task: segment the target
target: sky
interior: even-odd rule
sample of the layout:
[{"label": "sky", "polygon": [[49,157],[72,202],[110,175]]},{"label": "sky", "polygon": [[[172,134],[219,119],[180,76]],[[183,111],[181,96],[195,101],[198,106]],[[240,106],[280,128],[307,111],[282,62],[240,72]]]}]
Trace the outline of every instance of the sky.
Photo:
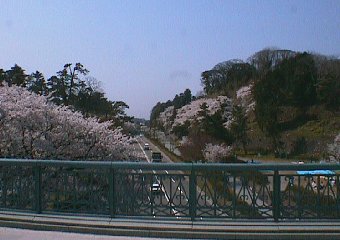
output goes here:
[{"label": "sky", "polygon": [[245,60],[256,52],[268,47],[274,47],[299,51],[308,51],[328,55],[340,56],[340,0],[322,0],[316,1],[280,0],[246,1],[209,0],[205,1],[197,0],[145,0],[125,1],[107,0],[55,0],[0,0],[0,68],[7,70],[16,64],[25,69],[27,74],[37,71],[42,72],[47,79],[63,68],[64,64],[80,62],[90,71],[89,75],[101,82],[104,91],[110,100],[126,102],[130,107],[127,112],[129,115],[148,119],[152,108],[157,102],[164,102],[188,88],[195,94],[203,89],[199,80],[201,73],[226,60],[235,59]]}]

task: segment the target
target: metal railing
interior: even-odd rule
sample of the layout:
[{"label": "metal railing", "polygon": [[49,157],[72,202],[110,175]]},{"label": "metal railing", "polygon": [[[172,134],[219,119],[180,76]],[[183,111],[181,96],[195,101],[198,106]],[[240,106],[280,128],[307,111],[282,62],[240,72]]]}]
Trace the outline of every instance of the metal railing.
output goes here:
[{"label": "metal railing", "polygon": [[[204,164],[188,163],[178,164],[160,163],[156,164],[131,162],[117,162],[26,160],[0,159],[0,206],[1,210],[30,211],[38,213],[63,213],[105,215],[113,217],[120,216],[134,216],[179,218],[194,220],[204,218],[233,219],[267,219],[277,221],[288,219],[340,219],[340,164],[334,164]],[[302,170],[309,171],[316,170],[320,171],[297,174]],[[319,170],[330,170],[325,172]]]}]

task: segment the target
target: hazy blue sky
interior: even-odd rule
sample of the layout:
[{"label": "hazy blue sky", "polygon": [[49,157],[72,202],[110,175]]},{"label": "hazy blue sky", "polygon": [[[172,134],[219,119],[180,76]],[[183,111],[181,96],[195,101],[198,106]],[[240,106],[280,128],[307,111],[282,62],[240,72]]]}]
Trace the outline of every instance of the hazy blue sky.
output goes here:
[{"label": "hazy blue sky", "polygon": [[200,74],[222,61],[237,58],[246,60],[250,55],[266,47],[276,47],[301,51],[312,51],[330,55],[340,55],[340,0],[299,1],[295,0],[233,1],[194,0],[178,1],[170,0],[164,1],[158,0],[136,1],[92,0],[65,1],[43,0],[29,1],[0,0],[0,67],[7,70],[16,63],[25,69],[28,74],[36,70],[42,71],[47,79],[62,68],[65,63],[81,62],[90,71],[90,75],[101,81],[108,98],[112,100],[124,100],[130,107],[128,113],[137,117],[149,118],[151,108],[158,102],[173,98],[175,94],[190,88],[194,94],[202,88],[200,84]]}]

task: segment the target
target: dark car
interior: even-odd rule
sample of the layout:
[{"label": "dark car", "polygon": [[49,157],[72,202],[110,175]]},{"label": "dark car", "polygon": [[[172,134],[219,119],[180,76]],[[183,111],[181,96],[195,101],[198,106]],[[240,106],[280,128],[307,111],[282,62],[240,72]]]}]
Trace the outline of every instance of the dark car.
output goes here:
[{"label": "dark car", "polygon": [[152,152],[152,162],[161,162],[163,157],[161,153],[159,152]]}]

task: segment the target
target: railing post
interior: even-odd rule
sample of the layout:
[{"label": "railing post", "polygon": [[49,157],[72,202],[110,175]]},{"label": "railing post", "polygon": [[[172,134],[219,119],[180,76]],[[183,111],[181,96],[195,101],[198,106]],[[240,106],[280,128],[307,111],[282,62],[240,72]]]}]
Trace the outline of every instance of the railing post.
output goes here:
[{"label": "railing post", "polygon": [[39,214],[42,212],[42,204],[41,206],[42,200],[42,192],[41,188],[42,182],[41,166],[35,166],[33,169],[34,173],[35,191],[34,198],[35,202],[35,206],[34,207],[36,212]]},{"label": "railing post", "polygon": [[280,187],[281,189],[280,176],[278,170],[276,170],[274,171],[273,188],[273,213],[274,221],[278,222],[280,214]]},{"label": "railing post", "polygon": [[113,218],[115,217],[116,211],[116,205],[115,191],[115,179],[114,170],[112,167],[109,172],[109,203],[110,217]]},{"label": "railing post", "polygon": [[7,177],[6,170],[3,170],[3,184],[2,195],[3,207],[6,208],[7,206]]},{"label": "railing post", "polygon": [[[336,203],[337,209],[336,208],[337,215],[336,213],[337,218],[340,218],[340,191],[339,187],[336,187],[336,192],[337,196],[336,201],[337,205]],[[336,177],[335,184],[333,185],[338,186],[339,186],[339,180],[340,180],[339,176],[334,176],[335,179]],[[338,183],[338,185],[334,185],[337,183]]]},{"label": "railing post", "polygon": [[189,212],[191,220],[192,221],[194,221],[196,216],[197,195],[196,176],[195,171],[192,167],[189,179]]},{"label": "railing post", "polygon": [[232,176],[233,178],[233,187],[232,202],[232,218],[235,218],[236,216],[236,207],[237,201],[236,186],[236,176],[234,172]]}]

